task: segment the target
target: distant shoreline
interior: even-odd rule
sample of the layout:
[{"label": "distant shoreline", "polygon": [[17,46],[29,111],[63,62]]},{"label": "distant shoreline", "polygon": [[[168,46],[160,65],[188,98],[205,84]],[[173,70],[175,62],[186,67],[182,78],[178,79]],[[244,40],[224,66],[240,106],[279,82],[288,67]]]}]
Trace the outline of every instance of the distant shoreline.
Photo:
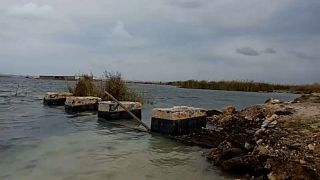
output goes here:
[{"label": "distant shoreline", "polygon": [[286,93],[303,94],[307,94],[315,92],[320,92],[320,84],[315,83],[313,84],[295,85],[291,85],[275,84],[259,82],[249,81],[205,81],[190,80],[186,81],[177,81],[165,83],[168,85],[176,86],[180,88],[193,89],[199,89],[218,90],[233,91],[252,92],[273,93],[273,92],[278,93]]},{"label": "distant shoreline", "polygon": [[[260,82],[250,81],[238,81],[234,80],[230,81],[200,81],[196,80],[178,81],[165,82],[161,81],[137,81],[127,80],[126,83],[142,84],[146,84],[165,85],[174,86],[179,88],[192,89],[219,90],[230,91],[252,92],[265,93],[285,93],[304,94],[308,94],[316,92],[320,92],[320,83],[308,84],[295,85],[281,84],[277,84]],[[18,77],[30,79],[43,80],[76,81],[78,80],[79,76],[47,76],[44,78],[41,76],[31,76],[13,75],[1,74],[0,78],[6,77],[4,78],[13,77]],[[92,77],[96,81],[102,81],[104,80]]]}]

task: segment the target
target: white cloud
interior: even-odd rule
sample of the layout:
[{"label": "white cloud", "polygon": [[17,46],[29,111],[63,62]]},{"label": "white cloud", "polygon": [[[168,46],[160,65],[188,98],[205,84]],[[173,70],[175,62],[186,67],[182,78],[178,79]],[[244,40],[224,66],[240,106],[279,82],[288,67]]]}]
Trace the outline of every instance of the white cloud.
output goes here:
[{"label": "white cloud", "polygon": [[9,15],[25,18],[36,17],[40,17],[40,18],[48,15],[53,9],[51,6],[47,5],[38,5],[32,2],[29,2],[29,3],[22,5],[17,5],[9,9],[8,14],[9,12]]},{"label": "white cloud", "polygon": [[111,32],[106,38],[106,43],[109,47],[113,47],[120,48],[118,47],[131,48],[140,48],[145,47],[147,43],[145,39],[138,37],[132,35],[127,29],[125,25],[122,21],[117,21],[115,26],[111,28]]},{"label": "white cloud", "polygon": [[112,37],[122,39],[129,39],[133,38],[131,34],[125,29],[125,26],[123,22],[122,21],[118,21],[115,27],[114,26],[111,32]]}]

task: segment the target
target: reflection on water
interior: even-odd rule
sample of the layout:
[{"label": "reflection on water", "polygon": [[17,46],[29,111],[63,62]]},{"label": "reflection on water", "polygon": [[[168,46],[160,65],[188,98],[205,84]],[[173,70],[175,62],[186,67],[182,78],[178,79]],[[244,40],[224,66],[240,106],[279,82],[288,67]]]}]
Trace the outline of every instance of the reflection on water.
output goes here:
[{"label": "reflection on water", "polygon": [[[224,176],[201,156],[202,148],[187,146],[162,137],[158,135],[151,135],[131,128],[137,128],[137,124],[132,121],[110,122],[99,121],[95,113],[86,113],[71,115],[65,114],[63,107],[50,108],[42,105],[42,96],[47,91],[63,91],[67,88],[64,81],[48,81],[13,78],[0,78],[0,179],[18,179],[56,179],[66,180],[73,179],[179,179],[229,179]],[[143,91],[145,95],[153,99],[153,103],[144,105],[143,110],[143,122],[150,124],[150,112],[153,107],[169,107],[175,105],[190,105],[199,107],[221,109],[224,105],[235,104],[239,108],[252,104],[261,103],[269,96],[285,100],[294,98],[296,95],[286,94],[269,94],[199,90],[180,89],[168,86],[146,85],[133,85],[137,89]],[[13,96],[18,83],[20,87],[20,97]]]}]

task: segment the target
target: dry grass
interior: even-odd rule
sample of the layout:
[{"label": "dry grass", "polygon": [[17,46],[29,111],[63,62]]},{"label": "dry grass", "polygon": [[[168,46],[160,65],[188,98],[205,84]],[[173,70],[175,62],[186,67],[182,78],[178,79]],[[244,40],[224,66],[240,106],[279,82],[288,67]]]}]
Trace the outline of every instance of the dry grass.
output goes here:
[{"label": "dry grass", "polygon": [[300,85],[291,86],[290,91],[295,92],[305,93],[320,92],[320,84],[316,83],[312,84]]},{"label": "dry grass", "polygon": [[319,131],[320,124],[318,119],[316,119],[309,117],[311,118],[305,119],[292,119],[286,123],[285,127],[290,129],[291,130],[295,131],[304,132],[318,133]]},{"label": "dry grass", "polygon": [[97,86],[96,86],[94,81],[92,77],[93,76],[85,75],[81,75],[83,76],[79,79],[74,87],[69,87],[69,92],[73,93],[76,96],[97,96]]},{"label": "dry grass", "polygon": [[320,92],[320,84],[316,83],[312,84],[294,85],[288,85],[276,84],[260,82],[248,81],[205,81],[190,80],[186,81],[180,81],[170,82],[166,84],[171,85],[177,86],[182,88],[201,89],[223,90],[240,91],[258,92],[260,91],[271,92],[275,91],[286,92],[301,93],[305,93]]},{"label": "dry grass", "polygon": [[98,82],[93,79],[92,76],[86,75],[82,75],[82,76],[77,82],[74,87],[69,87],[69,92],[73,93],[76,96],[94,96],[102,98],[102,100],[112,100],[103,92],[105,91],[109,92],[112,95],[117,99],[121,101],[133,101],[142,102],[143,100],[141,95],[137,92],[132,89],[130,89],[122,78],[121,74],[118,72],[114,73],[108,72],[106,71],[104,74],[106,79]]}]

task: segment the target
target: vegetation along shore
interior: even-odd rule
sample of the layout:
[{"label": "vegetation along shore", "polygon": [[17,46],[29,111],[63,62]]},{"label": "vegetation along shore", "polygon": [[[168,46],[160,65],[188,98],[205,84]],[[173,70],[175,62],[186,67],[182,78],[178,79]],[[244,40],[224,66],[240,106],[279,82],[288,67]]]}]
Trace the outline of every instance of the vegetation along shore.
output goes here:
[{"label": "vegetation along shore", "polygon": [[295,85],[290,85],[276,84],[259,82],[249,81],[204,81],[192,80],[188,80],[186,81],[175,81],[166,83],[167,85],[171,85],[176,86],[182,88],[201,89],[222,90],[238,91],[255,92],[284,92],[299,93],[303,93],[320,92],[320,84],[314,83],[315,84]]}]

